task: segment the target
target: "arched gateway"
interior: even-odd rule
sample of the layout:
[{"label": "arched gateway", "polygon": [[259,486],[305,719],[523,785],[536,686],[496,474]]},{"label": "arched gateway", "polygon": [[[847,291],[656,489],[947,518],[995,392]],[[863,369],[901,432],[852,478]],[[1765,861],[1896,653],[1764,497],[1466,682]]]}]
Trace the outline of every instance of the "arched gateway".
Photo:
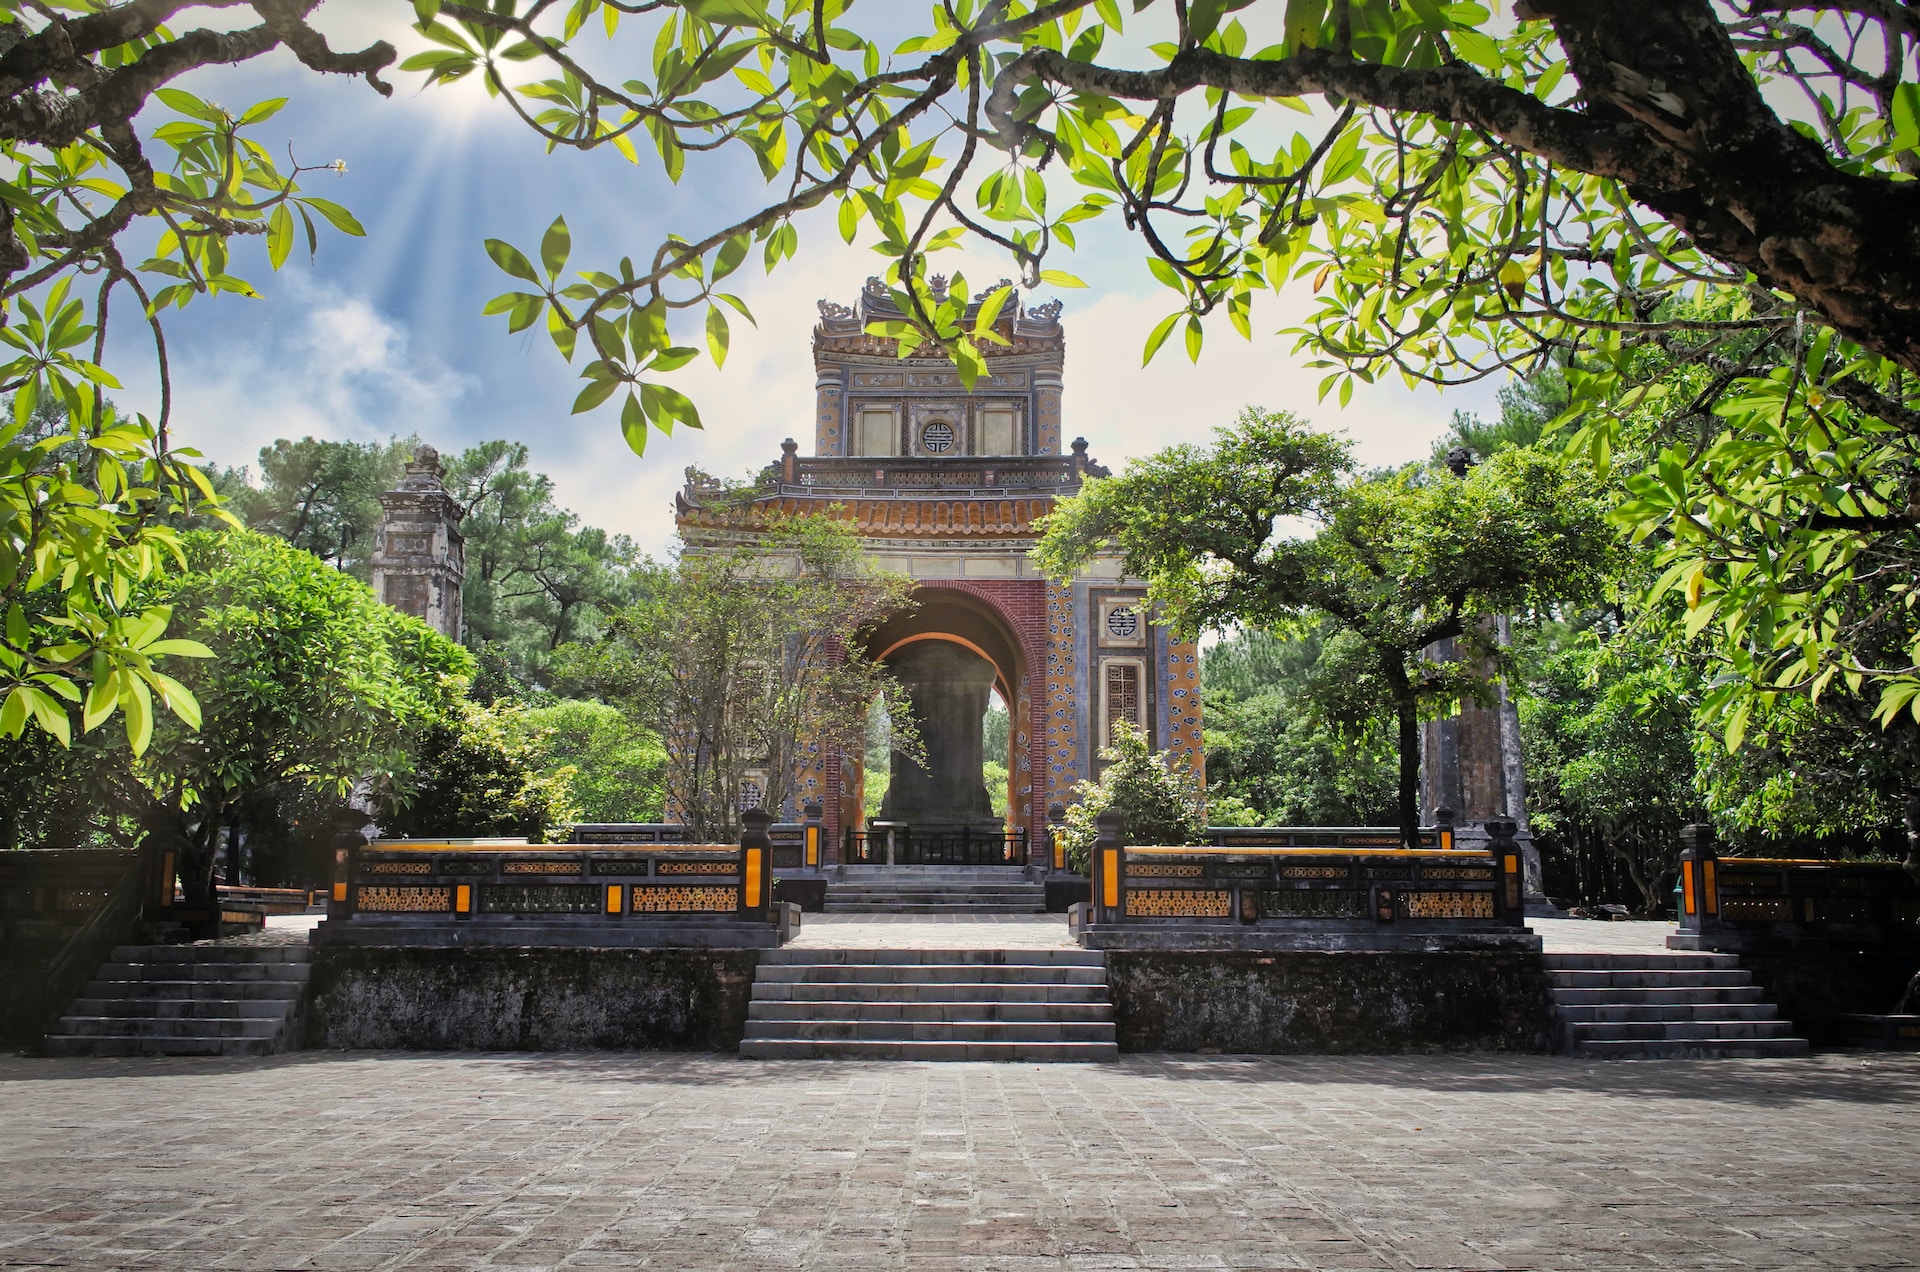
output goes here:
[{"label": "arched gateway", "polygon": [[[1155,624],[1143,605],[1145,585],[1101,564],[1063,587],[1047,581],[1028,558],[1038,519],[1102,468],[1089,459],[1084,439],[1062,447],[1062,376],[1065,348],[1058,301],[1030,309],[1009,302],[995,324],[1007,345],[986,347],[989,370],[969,392],[944,357],[898,359],[894,341],[866,333],[868,323],[902,318],[878,280],[870,280],[853,307],[823,301],[813,335],[817,382],[813,456],[787,440],[772,483],[755,501],[767,514],[834,514],[850,520],[878,565],[914,578],[919,608],[868,634],[869,651],[887,661],[913,697],[928,755],[928,768],[898,767],[889,790],[885,819],[910,825],[998,832],[982,779],[980,719],[993,690],[1009,709],[1007,828],[1042,844],[1048,804],[1071,802],[1073,784],[1094,774],[1099,746],[1126,720],[1200,769],[1203,761],[1197,649]],[[863,824],[863,782],[858,755],[825,755],[795,785],[800,798],[824,804],[829,861],[838,853],[844,831]],[[689,544],[740,526],[737,505],[723,524],[702,507],[707,490],[690,483],[677,500],[677,524]],[[798,808],[775,812],[790,821]]]}]

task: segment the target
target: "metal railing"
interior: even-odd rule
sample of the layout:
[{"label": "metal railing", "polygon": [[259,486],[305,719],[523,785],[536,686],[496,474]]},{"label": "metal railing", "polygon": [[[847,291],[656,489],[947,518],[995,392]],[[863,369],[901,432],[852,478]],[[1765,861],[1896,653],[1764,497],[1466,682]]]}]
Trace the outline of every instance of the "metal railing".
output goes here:
[{"label": "metal railing", "polygon": [[1488,821],[1489,842],[1484,850],[1452,849],[1449,823],[1421,829],[1422,848],[1401,848],[1398,832],[1352,828],[1292,832],[1333,841],[1321,844],[1127,845],[1120,816],[1105,812],[1095,820],[1099,830],[1091,855],[1091,921],[1096,924],[1222,924],[1296,928],[1332,925],[1388,925],[1412,931],[1516,930],[1524,925],[1521,865],[1512,821]]},{"label": "metal railing", "polygon": [[1692,824],[1682,829],[1679,931],[1689,947],[1738,949],[1762,940],[1791,942],[1804,937],[1871,943],[1920,941],[1920,883],[1901,863],[1837,861],[1719,856],[1710,826]]},{"label": "metal railing", "polygon": [[1025,828],[1013,828],[994,833],[963,827],[956,829],[914,828],[911,824],[845,831],[842,860],[844,864],[893,865],[1026,866],[1028,860],[1028,840]]},{"label": "metal railing", "polygon": [[750,810],[739,843],[709,844],[662,842],[536,844],[510,839],[379,840],[340,852],[328,922],[374,917],[387,922],[465,922],[495,916],[580,916],[589,920],[643,919],[681,921],[724,919],[772,922],[772,851],[766,815]]}]

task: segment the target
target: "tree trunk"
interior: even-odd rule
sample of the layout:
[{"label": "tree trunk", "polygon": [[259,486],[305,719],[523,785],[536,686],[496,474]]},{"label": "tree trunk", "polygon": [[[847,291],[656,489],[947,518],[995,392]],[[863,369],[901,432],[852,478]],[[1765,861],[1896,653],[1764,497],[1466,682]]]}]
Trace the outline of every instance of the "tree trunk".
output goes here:
[{"label": "tree trunk", "polygon": [[1416,696],[1412,684],[1398,656],[1383,659],[1383,669],[1393,694],[1397,727],[1398,772],[1397,811],[1400,833],[1404,844],[1409,848],[1417,846],[1420,821],[1418,800],[1420,770],[1419,727]]}]

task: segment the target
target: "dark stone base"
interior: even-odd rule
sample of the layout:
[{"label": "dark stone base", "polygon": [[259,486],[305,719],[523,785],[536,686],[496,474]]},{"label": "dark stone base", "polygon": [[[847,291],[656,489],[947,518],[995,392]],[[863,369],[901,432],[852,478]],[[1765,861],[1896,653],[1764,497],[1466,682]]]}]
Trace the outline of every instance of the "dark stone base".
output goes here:
[{"label": "dark stone base", "polygon": [[1849,1014],[1841,1016],[1839,1021],[1845,1046],[1886,1050],[1920,1050],[1920,1015]]},{"label": "dark stone base", "polygon": [[1255,924],[1201,921],[1157,920],[1075,924],[1072,932],[1082,947],[1103,950],[1206,951],[1348,954],[1385,953],[1442,954],[1475,950],[1540,954],[1543,940],[1528,929],[1462,930],[1458,923],[1426,921],[1379,924],[1371,921]]},{"label": "dark stone base", "polygon": [[1046,913],[1067,913],[1071,905],[1082,902],[1091,903],[1091,883],[1087,878],[1070,875],[1062,877],[1047,877],[1044,883],[1045,907]]},{"label": "dark stone base", "polygon": [[309,991],[305,1046],[328,1048],[735,1051],[743,1034],[758,952],[738,949],[475,949],[331,946],[315,949]]},{"label": "dark stone base", "polygon": [[1115,1005],[1119,1045],[1122,1052],[1331,1053],[1447,1052],[1485,1050],[1547,1052],[1554,1034],[1548,979],[1540,954],[1522,951],[1319,953],[1192,952],[1116,950],[1108,952],[1108,977]]},{"label": "dark stone base", "polygon": [[1777,941],[1735,931],[1705,937],[1684,933],[1667,938],[1669,947],[1735,953],[1785,1019],[1793,1021],[1795,1033],[1818,1045],[1840,1045],[1848,1042],[1847,1016],[1887,1014],[1899,1003],[1909,982],[1920,969],[1920,942]]},{"label": "dark stone base", "polygon": [[774,881],[773,897],[776,902],[791,902],[799,904],[804,912],[823,912],[826,897],[827,881],[823,876],[781,876]]},{"label": "dark stone base", "polygon": [[603,919],[598,916],[479,916],[465,920],[439,916],[355,916],[350,919],[331,918],[316,927],[310,939],[315,947],[339,946],[442,948],[598,949],[705,948],[750,949],[779,947],[798,929],[797,906],[782,914],[776,906],[776,924],[727,918],[699,919]]}]

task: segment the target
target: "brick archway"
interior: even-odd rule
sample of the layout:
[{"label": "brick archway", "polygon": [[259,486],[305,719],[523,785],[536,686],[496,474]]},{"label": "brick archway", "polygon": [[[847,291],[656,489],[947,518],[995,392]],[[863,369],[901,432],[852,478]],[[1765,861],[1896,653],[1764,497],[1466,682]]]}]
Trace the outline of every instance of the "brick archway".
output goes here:
[{"label": "brick archway", "polygon": [[[866,638],[867,652],[880,658],[913,641],[946,640],[971,649],[995,666],[997,686],[1009,712],[1008,760],[1010,821],[1033,836],[1045,825],[1047,786],[1034,780],[1036,770],[1043,768],[1046,584],[1041,581],[1016,580],[983,582],[927,580],[916,589],[917,610],[880,626]],[[828,831],[837,837],[841,827],[856,825],[861,810],[855,805],[837,808]],[[859,798],[862,781],[843,782],[843,806]]]}]

